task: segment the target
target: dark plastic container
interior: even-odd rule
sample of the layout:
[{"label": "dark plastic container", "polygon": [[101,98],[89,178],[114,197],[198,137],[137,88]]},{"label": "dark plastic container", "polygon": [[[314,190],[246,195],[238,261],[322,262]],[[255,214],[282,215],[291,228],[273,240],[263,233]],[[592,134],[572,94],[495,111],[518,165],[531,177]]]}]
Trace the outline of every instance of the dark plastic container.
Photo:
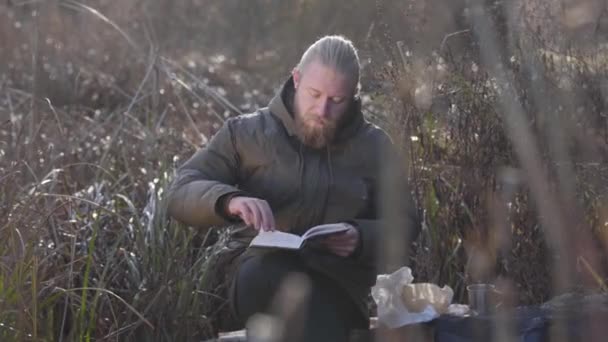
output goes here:
[{"label": "dark plastic container", "polygon": [[491,315],[485,315],[461,317],[446,315],[441,316],[433,322],[434,328],[434,342],[485,342],[497,340],[498,335],[506,333],[509,338],[508,341],[527,342],[544,342],[548,340],[548,335],[549,321],[547,312],[537,307],[521,307],[508,312],[504,312]]}]

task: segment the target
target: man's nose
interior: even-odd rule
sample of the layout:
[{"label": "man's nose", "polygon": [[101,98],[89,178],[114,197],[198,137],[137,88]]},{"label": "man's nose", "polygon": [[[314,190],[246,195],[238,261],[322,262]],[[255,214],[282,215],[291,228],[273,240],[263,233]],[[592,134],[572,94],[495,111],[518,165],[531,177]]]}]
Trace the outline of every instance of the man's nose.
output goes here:
[{"label": "man's nose", "polygon": [[320,104],[319,105],[319,116],[323,118],[327,118],[330,116],[331,110],[331,103],[330,103],[329,99],[322,99]]}]

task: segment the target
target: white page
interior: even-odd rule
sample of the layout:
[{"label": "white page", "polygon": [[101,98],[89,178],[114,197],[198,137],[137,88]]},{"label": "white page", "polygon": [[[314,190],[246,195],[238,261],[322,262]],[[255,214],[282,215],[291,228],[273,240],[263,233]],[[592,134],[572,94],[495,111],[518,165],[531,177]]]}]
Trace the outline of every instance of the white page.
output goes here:
[{"label": "white page", "polygon": [[327,224],[316,226],[311,228],[303,235],[303,239],[308,239],[313,237],[322,235],[338,233],[346,231],[349,229],[348,225],[339,223],[337,224]]},{"label": "white page", "polygon": [[279,231],[260,231],[256,237],[251,241],[250,246],[267,247],[271,247],[293,249],[298,249],[301,247],[303,240],[301,237],[294,234],[287,233]]}]

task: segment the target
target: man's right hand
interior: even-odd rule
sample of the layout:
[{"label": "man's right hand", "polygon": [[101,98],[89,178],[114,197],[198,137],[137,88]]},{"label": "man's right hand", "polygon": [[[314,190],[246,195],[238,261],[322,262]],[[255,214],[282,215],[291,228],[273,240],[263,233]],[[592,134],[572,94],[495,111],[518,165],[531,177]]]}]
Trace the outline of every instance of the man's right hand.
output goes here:
[{"label": "man's right hand", "polygon": [[238,216],[249,226],[257,230],[271,231],[276,230],[274,216],[270,207],[266,201],[257,198],[240,196],[236,196],[231,198],[226,209],[230,215]]}]

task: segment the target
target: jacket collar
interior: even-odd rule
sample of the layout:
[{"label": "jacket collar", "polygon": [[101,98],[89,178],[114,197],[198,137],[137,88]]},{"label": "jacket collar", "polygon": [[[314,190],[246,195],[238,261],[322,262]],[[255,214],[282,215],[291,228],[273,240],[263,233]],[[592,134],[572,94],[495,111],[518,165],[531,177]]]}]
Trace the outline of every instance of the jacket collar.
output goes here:
[{"label": "jacket collar", "polygon": [[[296,124],[293,112],[293,106],[295,91],[293,77],[289,77],[271,101],[268,106],[271,113],[281,121],[287,132],[290,136],[297,137],[296,130]],[[353,100],[350,108],[346,114],[347,118],[338,129],[335,139],[332,144],[342,143],[355,135],[365,122],[361,109],[361,102],[359,98]]]}]

